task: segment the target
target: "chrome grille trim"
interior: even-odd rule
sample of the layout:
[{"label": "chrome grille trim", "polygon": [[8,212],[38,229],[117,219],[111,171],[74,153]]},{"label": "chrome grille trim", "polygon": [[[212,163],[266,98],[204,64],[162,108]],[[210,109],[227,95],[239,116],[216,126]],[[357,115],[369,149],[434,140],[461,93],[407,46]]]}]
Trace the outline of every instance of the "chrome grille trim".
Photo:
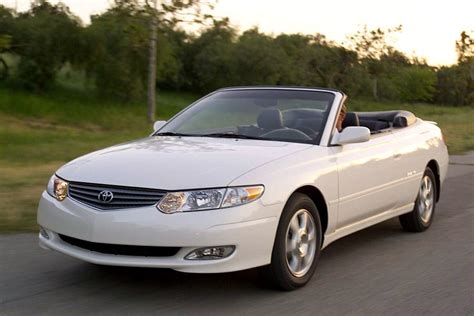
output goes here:
[{"label": "chrome grille trim", "polygon": [[[143,188],[128,187],[112,185],[94,184],[75,182],[69,182],[68,191],[68,195],[71,199],[94,208],[105,211],[109,210],[113,210],[151,206],[157,204],[167,192],[163,190]],[[113,193],[113,199],[110,203],[103,202],[98,199],[99,193],[103,191],[109,191]]]}]

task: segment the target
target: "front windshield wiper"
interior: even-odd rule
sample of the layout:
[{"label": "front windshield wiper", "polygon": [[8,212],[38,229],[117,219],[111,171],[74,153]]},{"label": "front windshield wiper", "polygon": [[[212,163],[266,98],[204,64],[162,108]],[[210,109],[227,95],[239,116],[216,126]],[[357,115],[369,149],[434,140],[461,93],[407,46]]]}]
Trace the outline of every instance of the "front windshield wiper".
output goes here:
[{"label": "front windshield wiper", "polygon": [[263,140],[263,138],[252,136],[236,134],[228,133],[221,133],[199,134],[187,134],[183,133],[167,132],[160,132],[162,133],[157,133],[152,136],[168,136],[189,137],[209,137],[224,138],[245,139]]},{"label": "front windshield wiper", "polygon": [[265,139],[263,138],[262,138],[254,136],[244,135],[240,134],[224,133],[212,133],[208,134],[201,134],[198,136],[207,137],[226,138],[244,139],[263,140]]},{"label": "front windshield wiper", "polygon": [[160,132],[162,133],[157,133],[152,136],[195,136],[200,136],[201,135],[191,134],[180,133],[170,132]]}]

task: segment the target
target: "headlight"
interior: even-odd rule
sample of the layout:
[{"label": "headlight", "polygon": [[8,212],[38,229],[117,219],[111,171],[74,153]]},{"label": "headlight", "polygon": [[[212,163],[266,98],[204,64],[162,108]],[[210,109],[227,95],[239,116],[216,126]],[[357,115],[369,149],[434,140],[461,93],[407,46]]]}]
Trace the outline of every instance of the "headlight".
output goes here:
[{"label": "headlight", "polygon": [[257,199],[262,195],[264,190],[263,186],[254,186],[250,187],[238,187],[228,188],[224,199],[221,207],[230,207],[234,206],[248,203],[253,201]]},{"label": "headlight", "polygon": [[68,183],[65,181],[53,175],[50,179],[47,186],[47,193],[54,197],[55,198],[59,201],[63,201],[67,196],[68,192]]},{"label": "headlight", "polygon": [[250,186],[248,187],[239,187],[212,189],[208,189],[195,191],[171,192],[166,194],[164,198],[158,203],[157,208],[162,212],[168,214],[179,212],[195,211],[199,211],[230,207],[245,204],[256,200],[264,193],[264,186]]}]

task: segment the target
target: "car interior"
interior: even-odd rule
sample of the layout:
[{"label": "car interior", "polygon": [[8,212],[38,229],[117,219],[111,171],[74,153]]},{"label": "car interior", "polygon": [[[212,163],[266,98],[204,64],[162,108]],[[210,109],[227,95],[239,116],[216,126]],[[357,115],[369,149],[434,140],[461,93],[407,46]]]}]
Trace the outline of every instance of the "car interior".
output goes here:
[{"label": "car interior", "polygon": [[[318,136],[324,120],[324,112],[316,109],[304,108],[285,110],[281,110],[272,106],[262,110],[258,116],[256,125],[238,126],[238,134],[268,138],[300,140],[310,140],[314,139]],[[342,125],[343,128],[350,126],[363,126],[369,128],[372,134],[382,133],[393,128],[403,128],[411,125],[417,120],[413,113],[406,111],[381,111],[379,112],[348,112]]]},{"label": "car interior", "polygon": [[401,111],[389,111],[367,112],[350,112],[346,113],[346,117],[342,124],[343,128],[350,126],[363,126],[369,128],[372,134],[383,133],[381,132],[387,131],[393,128],[400,128],[407,127],[415,123],[416,119],[415,115],[411,112],[405,111],[399,110]]},{"label": "car interior", "polygon": [[302,109],[281,110],[275,107],[269,107],[263,109],[258,116],[256,125],[240,126],[238,128],[238,133],[241,134],[266,138],[286,139],[297,140],[307,140],[309,141],[317,137],[323,121],[323,112],[319,110],[300,108]]}]

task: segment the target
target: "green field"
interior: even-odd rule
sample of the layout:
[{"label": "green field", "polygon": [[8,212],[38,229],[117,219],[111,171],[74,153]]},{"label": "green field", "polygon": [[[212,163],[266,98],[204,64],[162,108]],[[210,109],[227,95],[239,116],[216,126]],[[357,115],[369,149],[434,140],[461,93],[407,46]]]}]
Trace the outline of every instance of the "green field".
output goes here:
[{"label": "green field", "polygon": [[[117,103],[107,100],[101,100],[86,92],[62,87],[47,94],[37,95],[0,87],[0,232],[37,231],[36,218],[36,208],[40,195],[52,173],[64,163],[78,156],[103,147],[148,135],[153,131],[146,119],[146,103],[126,104]],[[378,103],[356,100],[348,103],[349,110],[361,110],[368,111],[375,110],[408,109],[423,119],[437,121],[442,128],[451,153],[460,153],[474,149],[474,128],[471,122],[474,115],[474,108],[453,108],[421,104]],[[200,96],[197,95],[171,92],[159,92],[157,100],[158,117],[165,120]]]},{"label": "green field", "polygon": [[[114,144],[146,136],[152,132],[152,128],[146,119],[146,106],[142,104],[118,104],[100,100],[74,91],[56,91],[50,94],[40,96],[12,90],[0,89],[0,232],[32,231],[36,230],[36,209],[39,197],[51,174],[64,163],[85,153]],[[171,93],[159,93],[158,98],[158,118],[168,118],[196,99],[195,95]]]}]

